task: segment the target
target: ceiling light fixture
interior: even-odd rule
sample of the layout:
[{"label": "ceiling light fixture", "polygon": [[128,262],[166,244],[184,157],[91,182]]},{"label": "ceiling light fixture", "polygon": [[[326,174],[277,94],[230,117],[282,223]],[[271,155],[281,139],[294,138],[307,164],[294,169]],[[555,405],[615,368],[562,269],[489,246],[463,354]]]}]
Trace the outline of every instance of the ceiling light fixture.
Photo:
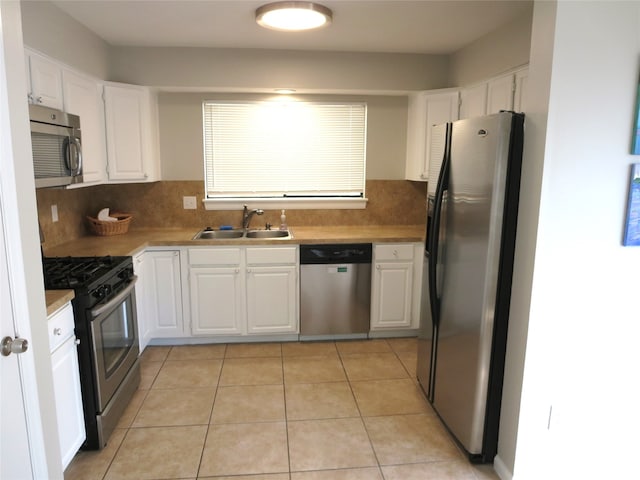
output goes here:
[{"label": "ceiling light fixture", "polygon": [[318,28],[329,24],[332,20],[332,11],[328,8],[317,3],[301,1],[282,1],[263,5],[256,10],[256,22],[263,27],[276,30],[289,31],[298,31]]}]

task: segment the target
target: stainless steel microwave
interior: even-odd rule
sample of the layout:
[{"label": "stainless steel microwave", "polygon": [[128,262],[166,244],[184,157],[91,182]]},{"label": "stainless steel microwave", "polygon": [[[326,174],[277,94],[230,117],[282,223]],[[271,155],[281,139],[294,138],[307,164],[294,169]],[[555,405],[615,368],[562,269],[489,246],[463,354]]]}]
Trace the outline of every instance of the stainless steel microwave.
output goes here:
[{"label": "stainless steel microwave", "polygon": [[36,188],[64,186],[83,182],[80,118],[75,115],[39,105],[29,104],[29,110],[33,160]]}]

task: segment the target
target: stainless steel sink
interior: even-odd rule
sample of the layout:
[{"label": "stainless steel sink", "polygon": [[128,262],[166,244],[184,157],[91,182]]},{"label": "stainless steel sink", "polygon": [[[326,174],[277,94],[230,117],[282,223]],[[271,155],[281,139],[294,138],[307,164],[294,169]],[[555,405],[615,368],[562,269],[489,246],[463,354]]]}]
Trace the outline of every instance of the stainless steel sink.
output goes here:
[{"label": "stainless steel sink", "polygon": [[246,233],[246,238],[263,239],[287,239],[292,238],[291,234],[289,230],[251,230]]},{"label": "stainless steel sink", "polygon": [[192,239],[195,240],[211,240],[218,239],[222,240],[227,239],[240,239],[244,238],[249,239],[281,239],[281,240],[294,238],[289,230],[250,230],[245,233],[241,230],[206,230],[206,229],[197,233]]},{"label": "stainless steel sink", "polygon": [[202,230],[196,234],[193,238],[193,240],[198,240],[221,239],[235,239],[243,237],[243,230]]}]

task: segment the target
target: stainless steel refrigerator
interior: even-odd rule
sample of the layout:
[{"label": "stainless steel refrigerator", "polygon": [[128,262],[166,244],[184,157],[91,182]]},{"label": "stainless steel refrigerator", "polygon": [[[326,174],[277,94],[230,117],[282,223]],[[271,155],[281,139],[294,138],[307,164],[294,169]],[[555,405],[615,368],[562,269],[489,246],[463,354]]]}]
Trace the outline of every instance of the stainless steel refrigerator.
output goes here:
[{"label": "stainless steel refrigerator", "polygon": [[418,345],[418,381],[437,413],[472,461],[491,462],[496,455],[512,277],[522,156],[524,115],[511,112],[502,112],[497,114],[454,122],[434,127],[427,195],[427,216],[421,323]]}]

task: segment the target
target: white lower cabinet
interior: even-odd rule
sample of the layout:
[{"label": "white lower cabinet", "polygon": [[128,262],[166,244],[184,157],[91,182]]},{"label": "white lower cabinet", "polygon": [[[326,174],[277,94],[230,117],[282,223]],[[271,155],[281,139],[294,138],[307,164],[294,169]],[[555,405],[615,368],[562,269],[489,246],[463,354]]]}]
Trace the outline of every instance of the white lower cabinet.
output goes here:
[{"label": "white lower cabinet", "polygon": [[299,304],[298,269],[298,249],[294,247],[247,248],[246,302],[248,334],[281,333],[298,333]]},{"label": "white lower cabinet", "polygon": [[144,351],[149,342],[151,333],[150,326],[147,316],[147,306],[148,301],[145,287],[147,282],[148,275],[145,274],[145,252],[144,251],[133,256],[133,264],[134,272],[137,277],[137,281],[135,286],[137,323],[140,354]]},{"label": "white lower cabinet", "polygon": [[244,333],[243,324],[244,313],[242,306],[242,282],[239,265],[230,267],[192,267],[189,274],[191,301],[191,334],[196,335],[238,335]]},{"label": "white lower cabinet", "polygon": [[421,249],[421,244],[405,243],[401,244],[380,244],[374,245],[374,266],[372,273],[371,331],[413,329],[419,327],[419,315],[421,260],[419,256]]},{"label": "white lower cabinet", "polygon": [[193,336],[298,333],[298,263],[297,246],[281,247],[213,247],[189,249],[189,274],[191,333]]},{"label": "white lower cabinet", "polygon": [[143,306],[144,317],[143,321],[144,335],[148,338],[172,338],[185,336],[185,331],[183,323],[182,300],[181,269],[180,250],[148,250],[144,253],[143,282],[141,286],[144,293]]},{"label": "white lower cabinet", "polygon": [[48,326],[57,420],[59,439],[63,469],[67,467],[83,443],[86,437],[80,381],[76,339],[74,332],[74,322],[72,305],[69,303],[48,317]]}]

